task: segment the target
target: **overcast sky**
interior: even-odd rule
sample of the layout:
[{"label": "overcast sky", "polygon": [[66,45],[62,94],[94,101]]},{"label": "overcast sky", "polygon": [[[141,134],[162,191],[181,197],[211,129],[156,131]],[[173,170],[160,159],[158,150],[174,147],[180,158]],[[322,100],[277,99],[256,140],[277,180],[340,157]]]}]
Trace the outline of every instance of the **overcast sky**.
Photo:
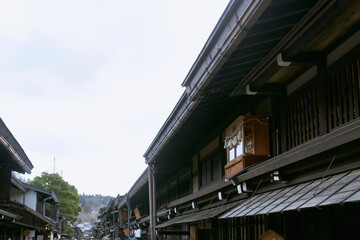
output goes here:
[{"label": "overcast sky", "polygon": [[123,194],[127,192],[146,167],[143,155],[179,99],[184,90],[181,84],[227,5],[228,0],[146,0],[140,1],[106,0],[62,1],[34,0],[28,1],[0,0],[0,116],[23,148],[34,165],[33,174],[24,176],[31,179],[45,171],[53,173],[54,157],[56,171],[77,188],[79,193],[112,195]]}]

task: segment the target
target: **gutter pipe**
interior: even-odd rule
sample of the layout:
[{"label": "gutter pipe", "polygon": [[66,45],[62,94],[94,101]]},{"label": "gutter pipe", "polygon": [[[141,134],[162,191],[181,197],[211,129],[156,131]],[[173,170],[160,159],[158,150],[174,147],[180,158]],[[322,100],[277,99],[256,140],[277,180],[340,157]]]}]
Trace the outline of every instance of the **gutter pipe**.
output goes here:
[{"label": "gutter pipe", "polygon": [[[159,132],[155,139],[144,155],[147,164],[152,164],[154,160],[159,154],[160,152],[170,140],[172,137],[179,129],[185,121],[190,115],[190,114],[196,107],[201,101],[191,101],[187,98],[185,92],[182,97],[173,111],[162,128]],[[163,134],[161,133],[166,132]],[[165,128],[168,127],[168,129]]]},{"label": "gutter pipe", "polygon": [[44,199],[43,200],[43,216],[45,216],[45,208],[46,204],[45,204],[47,200],[53,199],[52,198],[52,196]]},{"label": "gutter pipe", "polygon": [[259,0],[254,0],[250,1],[233,1],[231,8],[228,12],[228,16],[226,20],[222,18],[223,22],[218,27],[217,32],[212,35],[206,45],[208,48],[203,50],[194,66],[190,71],[182,85],[187,87],[188,94],[191,99],[196,98],[206,87],[215,75],[238,45],[246,36],[248,32],[252,27],[271,2],[271,0],[267,0],[263,1]]},{"label": "gutter pipe", "polygon": [[156,214],[155,195],[154,182],[152,165],[149,162],[148,165],[148,180],[149,194],[150,222],[150,234],[151,240],[156,240],[156,233],[155,229],[156,219]]},{"label": "gutter pipe", "polygon": [[1,134],[0,136],[0,141],[8,150],[13,157],[13,158],[20,166],[26,173],[30,174],[31,172],[31,170],[27,165],[23,159],[19,156],[14,148],[8,142]]}]

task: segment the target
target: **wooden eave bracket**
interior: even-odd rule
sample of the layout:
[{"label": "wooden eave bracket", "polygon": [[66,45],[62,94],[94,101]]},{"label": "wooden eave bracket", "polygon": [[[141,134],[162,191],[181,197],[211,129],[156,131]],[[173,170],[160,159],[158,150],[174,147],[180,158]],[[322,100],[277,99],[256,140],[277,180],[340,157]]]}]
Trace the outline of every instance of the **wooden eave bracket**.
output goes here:
[{"label": "wooden eave bracket", "polygon": [[281,52],[277,54],[276,58],[277,64],[279,67],[298,66],[312,66],[320,64],[323,58],[321,53],[317,52],[311,52],[301,53],[295,56],[291,56],[285,52]]},{"label": "wooden eave bracket", "polygon": [[253,84],[248,84],[243,88],[238,89],[238,90],[231,93],[230,96],[245,96],[264,95],[275,95],[280,94],[283,88],[284,88],[283,84],[275,83],[271,83],[267,84],[264,84],[263,86],[255,88],[251,85]]},{"label": "wooden eave bracket", "polygon": [[262,75],[255,79],[252,79],[249,83],[244,86],[238,85],[230,94],[230,96],[257,95],[267,95],[278,94],[280,91],[279,84],[271,83],[266,84],[266,81],[274,75],[279,69],[283,67],[296,66],[315,66],[321,64],[324,60],[324,54],[320,52],[304,52],[300,53],[295,56],[291,56],[286,52],[281,52],[276,55],[276,58],[272,60],[272,64],[266,69]]}]

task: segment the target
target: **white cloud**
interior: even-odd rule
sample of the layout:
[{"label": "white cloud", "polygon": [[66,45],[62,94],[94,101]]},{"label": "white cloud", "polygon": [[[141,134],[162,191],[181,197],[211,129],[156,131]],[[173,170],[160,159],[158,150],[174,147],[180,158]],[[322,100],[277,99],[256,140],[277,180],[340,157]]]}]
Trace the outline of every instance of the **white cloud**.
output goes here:
[{"label": "white cloud", "polygon": [[43,171],[52,171],[55,156],[57,172],[62,172],[65,179],[76,186],[80,192],[109,194],[114,196],[127,192],[146,167],[142,156],[177,102],[184,90],[180,85],[214,27],[228,1],[140,1],[54,1],[36,0],[34,1],[1,1],[0,7],[0,115],[23,147],[34,165],[33,176]]}]

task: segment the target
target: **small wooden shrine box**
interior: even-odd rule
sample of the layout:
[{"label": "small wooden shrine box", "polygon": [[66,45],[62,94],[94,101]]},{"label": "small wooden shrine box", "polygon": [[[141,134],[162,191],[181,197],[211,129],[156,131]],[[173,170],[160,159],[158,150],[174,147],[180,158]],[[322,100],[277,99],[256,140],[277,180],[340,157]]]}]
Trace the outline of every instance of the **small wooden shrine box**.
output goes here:
[{"label": "small wooden shrine box", "polygon": [[225,166],[225,178],[228,179],[241,171],[245,168],[254,164],[265,160],[270,157],[269,134],[269,126],[267,117],[240,116],[225,130],[225,147],[227,150],[227,156],[228,162]]},{"label": "small wooden shrine box", "polygon": [[267,231],[262,235],[257,239],[266,240],[284,240],[286,239],[272,230],[269,230]]}]

